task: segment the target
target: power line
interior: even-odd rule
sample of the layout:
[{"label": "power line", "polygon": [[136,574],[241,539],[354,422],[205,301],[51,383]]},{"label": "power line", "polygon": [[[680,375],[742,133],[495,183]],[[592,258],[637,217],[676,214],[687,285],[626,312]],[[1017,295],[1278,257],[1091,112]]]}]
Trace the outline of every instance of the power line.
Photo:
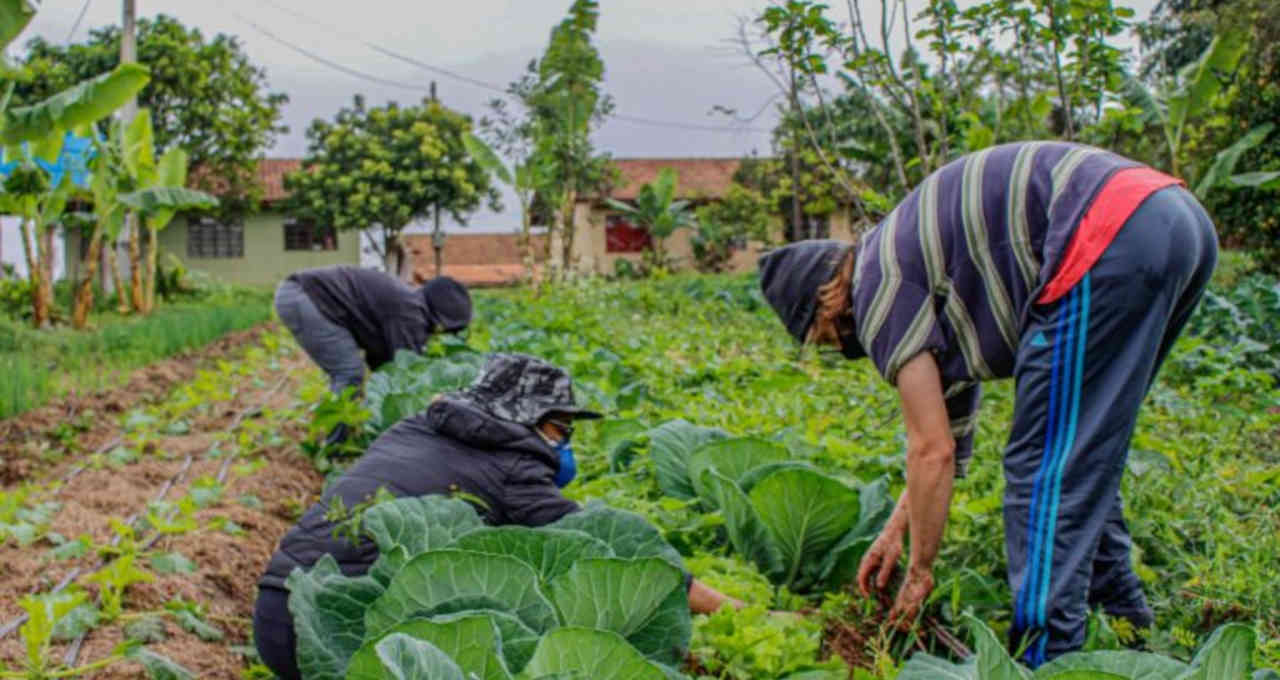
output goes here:
[{"label": "power line", "polygon": [[[368,48],[385,56],[447,78],[504,95],[509,96],[508,90],[500,85],[473,78],[453,71],[429,64],[378,45],[349,32],[325,23],[271,0],[257,0],[293,17],[324,29],[335,35],[358,42]],[[330,67],[358,78],[402,88],[426,90],[419,86],[372,76],[325,58],[307,49],[287,41],[234,11],[236,18],[249,25],[266,37],[296,52]],[[743,125],[723,126],[662,120],[616,113],[612,118],[624,122],[640,125],[722,133],[772,132],[768,129],[750,127]]]},{"label": "power line", "polygon": [[84,18],[87,12],[91,0],[85,0],[78,15],[69,32],[66,40],[66,44],[70,44],[73,38]]},{"label": "power line", "polygon": [[278,36],[269,30],[233,11],[234,17],[269,39],[291,50],[317,62],[351,76],[377,84],[429,93],[429,88],[421,85],[382,78],[351,68],[330,60],[305,48],[288,41]]}]

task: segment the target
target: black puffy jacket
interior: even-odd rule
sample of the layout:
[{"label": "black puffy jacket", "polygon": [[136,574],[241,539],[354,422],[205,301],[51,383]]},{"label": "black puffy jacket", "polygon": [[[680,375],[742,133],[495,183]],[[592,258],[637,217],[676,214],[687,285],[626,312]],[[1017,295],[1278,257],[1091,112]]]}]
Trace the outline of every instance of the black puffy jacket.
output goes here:
[{"label": "black puffy jacket", "polygon": [[481,515],[488,524],[546,525],[578,509],[578,505],[562,496],[553,481],[560,462],[552,448],[532,428],[495,418],[469,404],[442,398],[422,413],[402,420],[374,441],[366,453],[325,491],[322,497],[283,538],[258,585],[283,589],[288,574],[296,567],[311,568],[324,553],[332,554],[345,574],[353,576],[366,573],[379,554],[375,545],[368,538],[355,545],[346,536],[334,537],[334,524],[324,518],[335,497],[340,497],[345,508],[350,509],[373,497],[380,486],[395,496],[409,497],[462,491],[480,497],[488,508]]}]

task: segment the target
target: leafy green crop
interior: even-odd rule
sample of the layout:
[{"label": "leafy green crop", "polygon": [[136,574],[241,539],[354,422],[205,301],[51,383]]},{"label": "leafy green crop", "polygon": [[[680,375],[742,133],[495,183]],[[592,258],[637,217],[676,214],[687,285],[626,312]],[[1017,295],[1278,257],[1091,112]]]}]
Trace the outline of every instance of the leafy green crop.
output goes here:
[{"label": "leafy green crop", "polygon": [[1218,627],[1189,664],[1162,655],[1126,650],[1109,650],[1071,653],[1053,660],[1033,672],[1014,661],[996,635],[980,620],[968,616],[968,622],[975,639],[975,656],[958,665],[928,654],[917,654],[907,662],[898,676],[898,680],[934,680],[938,678],[953,678],[957,680],[1181,680],[1244,679],[1251,670],[1256,635],[1252,628],[1237,623]]},{"label": "leafy green crop", "polygon": [[[755,437],[731,437],[721,429],[700,427],[683,420],[673,420],[636,435],[647,442],[659,488],[677,498],[698,498],[710,509],[722,512],[730,545],[740,555],[752,561],[774,584],[798,593],[840,587],[852,580],[859,560],[888,517],[892,503],[885,480],[854,487],[820,471],[802,459],[794,458],[784,445]],[[614,451],[631,451],[620,444]]]},{"label": "leafy green crop", "polygon": [[473,381],[483,364],[484,355],[467,350],[461,350],[442,357],[427,357],[403,350],[398,352],[394,360],[372,374],[366,383],[366,406],[372,414],[365,427],[369,434],[380,434],[400,420],[424,410],[437,394],[464,388]]},{"label": "leafy green crop", "polygon": [[485,527],[467,502],[442,496],[389,500],[363,511],[364,533],[378,545],[380,556],[368,575],[355,578],[342,575],[333,559],[326,555],[309,571],[297,570],[289,576],[290,608],[296,623],[299,667],[307,678],[455,677],[494,680],[571,676],[597,678],[669,678],[688,650],[692,630],[680,557],[641,517],[595,504],[548,527]]}]

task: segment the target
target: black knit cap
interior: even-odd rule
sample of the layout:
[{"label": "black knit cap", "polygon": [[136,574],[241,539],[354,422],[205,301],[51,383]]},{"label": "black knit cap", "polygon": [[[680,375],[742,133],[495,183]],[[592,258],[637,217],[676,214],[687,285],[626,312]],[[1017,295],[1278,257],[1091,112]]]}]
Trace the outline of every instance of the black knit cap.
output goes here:
[{"label": "black knit cap", "polygon": [[808,240],[790,244],[762,256],[758,263],[763,294],[793,338],[803,344],[816,313],[818,289],[834,277],[843,258],[853,248],[852,244],[834,240]]},{"label": "black knit cap", "polygon": [[459,281],[447,276],[438,276],[426,282],[421,288],[428,310],[429,319],[433,330],[441,330],[452,333],[465,329],[470,323],[472,316],[472,302],[468,290]]},{"label": "black knit cap", "polygon": [[522,354],[489,354],[482,371],[470,386],[451,395],[455,399],[468,402],[500,419],[534,427],[550,414],[562,414],[572,419],[598,419],[601,414],[579,406],[573,394],[571,378],[564,370],[539,358]]}]

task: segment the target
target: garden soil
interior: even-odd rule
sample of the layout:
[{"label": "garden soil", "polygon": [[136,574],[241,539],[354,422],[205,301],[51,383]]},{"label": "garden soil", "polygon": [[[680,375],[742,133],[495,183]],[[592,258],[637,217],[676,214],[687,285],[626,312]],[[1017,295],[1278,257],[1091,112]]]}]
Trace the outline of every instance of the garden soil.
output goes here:
[{"label": "garden soil", "polygon": [[193,378],[199,370],[236,356],[252,345],[271,324],[265,324],[254,328],[229,333],[201,348],[171,357],[134,370],[122,386],[90,393],[73,393],[30,411],[0,421],[0,484],[7,485],[41,476],[49,465],[50,454],[66,447],[58,435],[58,427],[62,424],[83,426],[84,430],[77,433],[73,428],[72,449],[79,452],[91,452],[111,445],[119,435],[114,416],[152,402],[166,395],[175,387]]},{"label": "garden soil", "polygon": [[[171,615],[161,618],[167,639],[147,645],[150,650],[166,656],[191,671],[198,678],[240,678],[246,663],[244,646],[251,645],[251,620],[258,578],[276,544],[302,510],[317,498],[324,480],[296,445],[306,435],[304,423],[290,421],[280,433],[282,443],[260,451],[261,467],[253,470],[231,466],[219,499],[195,514],[202,527],[217,516],[233,522],[243,531],[237,535],[206,529],[161,539],[151,550],[179,552],[197,565],[195,573],[156,574],[154,581],[128,587],[125,614],[117,623],[96,628],[87,636],[79,653],[78,666],[108,657],[124,637],[124,626],[144,612],[155,612],[176,598],[203,605],[205,620],[222,632],[222,640],[206,641],[181,628]],[[162,438],[137,461],[117,467],[87,468],[74,475],[52,498],[62,504],[49,530],[71,539],[88,534],[97,546],[109,543],[114,536],[108,517],[122,518],[142,511],[181,470],[188,454],[194,460],[180,482],[173,484],[164,497],[172,502],[183,497],[196,479],[217,477],[224,459],[204,457],[214,442],[212,434],[229,429],[237,415],[260,405],[280,409],[293,403],[306,370],[315,370],[299,351],[260,374],[262,387],[242,390],[210,417],[196,420],[188,434]],[[70,399],[0,425],[6,432],[41,438],[68,408],[90,408],[115,414],[160,396],[193,375],[201,363],[234,355],[255,342],[261,329],[232,335],[185,359],[172,359],[136,372],[127,387],[103,395],[104,401]],[[48,592],[74,568],[90,571],[100,562],[92,553],[77,560],[53,561],[49,542],[43,540],[22,549],[6,544],[0,566],[0,627],[23,613],[16,602],[29,593]],[[116,417],[100,419],[80,437],[86,452],[120,436]],[[17,631],[0,639],[0,666],[21,667],[24,651]],[[145,678],[140,665],[126,660],[85,676],[95,678]],[[64,478],[74,468],[71,460],[40,475],[42,479]],[[69,644],[56,643],[50,658],[62,659]],[[81,576],[76,580],[94,597],[97,587]]]}]

